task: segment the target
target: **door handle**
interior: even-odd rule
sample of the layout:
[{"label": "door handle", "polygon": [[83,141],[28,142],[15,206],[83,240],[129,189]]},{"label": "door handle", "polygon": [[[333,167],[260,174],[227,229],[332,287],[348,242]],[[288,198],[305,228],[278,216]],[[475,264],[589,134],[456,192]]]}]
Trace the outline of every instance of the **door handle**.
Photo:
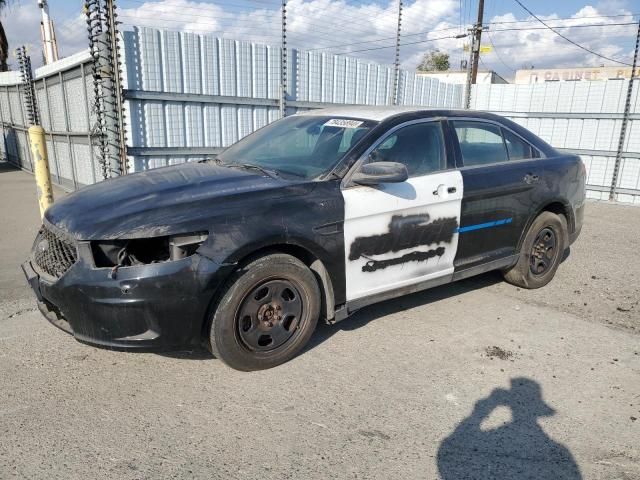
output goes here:
[{"label": "door handle", "polygon": [[455,193],[458,189],[455,187],[445,187],[447,186],[440,184],[437,189],[432,192],[434,196],[438,196],[442,193],[444,194],[446,188],[446,193],[449,194]]},{"label": "door handle", "polygon": [[539,176],[534,174],[529,173],[524,176],[523,181],[528,184],[530,184],[535,183],[539,181]]}]

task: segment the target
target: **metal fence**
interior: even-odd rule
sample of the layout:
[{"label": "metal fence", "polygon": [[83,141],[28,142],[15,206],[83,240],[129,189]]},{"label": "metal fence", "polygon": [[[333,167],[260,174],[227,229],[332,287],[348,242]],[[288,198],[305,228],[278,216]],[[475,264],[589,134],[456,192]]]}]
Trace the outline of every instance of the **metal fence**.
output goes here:
[{"label": "metal fence", "polygon": [[[288,50],[286,94],[282,96],[281,49],[277,47],[189,33],[137,27],[123,33],[122,41],[124,54],[128,171],[133,172],[202,158],[217,152],[260,127],[280,117],[307,109],[339,104],[390,105],[394,100],[394,67],[316,51]],[[588,171],[588,196],[607,200],[612,185],[628,80],[610,80],[599,82],[550,82],[533,85],[475,85],[472,90],[471,108],[495,112],[507,116],[537,134],[557,148],[582,155]],[[35,88],[40,117],[47,134],[52,176],[56,182],[69,190],[101,180],[98,150],[92,146],[92,126],[97,124],[92,99],[91,56],[86,51],[36,70]],[[4,141],[0,143],[0,155],[24,169],[31,170],[32,166],[26,133],[26,122],[19,74],[10,72],[0,74],[0,124]],[[399,70],[396,104],[460,109],[463,102],[463,86],[445,83],[407,71]],[[615,183],[616,200],[640,204],[640,99],[637,81],[631,99],[631,110],[621,162]]]},{"label": "metal fence", "polygon": [[[77,54],[36,70],[34,83],[38,110],[42,125],[46,132],[51,174],[54,182],[66,189],[73,190],[81,186],[94,183],[101,179],[95,149],[91,147],[92,143],[91,129],[95,122],[95,117],[90,107],[93,93],[92,82],[87,65],[90,61],[89,53],[84,51]],[[0,141],[0,156],[19,167],[29,171],[34,170],[30,151],[27,134],[28,125],[24,102],[22,80],[18,72],[0,73],[0,132],[4,141]]]},{"label": "metal fence", "polygon": [[[471,108],[492,111],[510,118],[539,136],[558,149],[579,154],[586,165],[588,197],[607,200],[611,190],[628,84],[629,80],[611,80],[598,82],[548,82],[531,85],[496,84],[492,85],[473,85]],[[615,182],[616,200],[623,202],[640,204],[640,109],[639,82],[635,82],[631,100],[631,109],[619,172]]]},{"label": "metal fence", "polygon": [[[185,32],[178,32],[141,27],[124,32],[125,82],[129,130],[130,171],[183,162],[214,153],[281,116],[281,110],[287,115],[303,110],[338,104],[391,105],[394,98],[394,67],[364,61],[351,57],[293,49],[287,51],[287,82],[285,95],[281,95],[281,76],[282,54],[280,47],[265,45]],[[400,71],[398,104],[458,108],[462,105],[462,86],[444,83],[406,71]]]}]

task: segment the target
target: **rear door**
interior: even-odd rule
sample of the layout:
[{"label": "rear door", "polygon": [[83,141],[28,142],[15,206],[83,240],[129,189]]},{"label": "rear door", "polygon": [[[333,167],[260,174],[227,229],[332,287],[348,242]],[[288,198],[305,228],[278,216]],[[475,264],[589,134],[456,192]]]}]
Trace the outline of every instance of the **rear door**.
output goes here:
[{"label": "rear door", "polygon": [[458,141],[458,160],[465,187],[465,194],[462,202],[459,246],[455,263],[457,271],[516,254],[520,236],[533,212],[542,174],[542,165],[539,159],[540,153],[517,134],[495,122],[467,119],[450,121]]},{"label": "rear door", "polygon": [[344,235],[345,239],[346,295],[348,301],[392,291],[407,286],[442,277],[449,280],[453,273],[453,262],[456,254],[463,184],[460,172],[448,166],[446,153],[443,124],[437,120],[419,120],[402,124],[390,130],[366,152],[360,163],[367,161],[393,161],[403,163],[407,168],[410,179],[400,183],[383,183],[375,186],[347,185],[343,190],[345,205]]}]

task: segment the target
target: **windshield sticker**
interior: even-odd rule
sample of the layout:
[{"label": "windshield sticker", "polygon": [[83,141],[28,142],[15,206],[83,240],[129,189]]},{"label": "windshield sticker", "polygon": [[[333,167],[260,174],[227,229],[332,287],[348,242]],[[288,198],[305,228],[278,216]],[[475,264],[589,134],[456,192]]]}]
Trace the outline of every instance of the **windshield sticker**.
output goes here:
[{"label": "windshield sticker", "polygon": [[346,119],[332,119],[328,121],[322,126],[327,127],[353,128],[357,128],[364,123],[363,121]]}]

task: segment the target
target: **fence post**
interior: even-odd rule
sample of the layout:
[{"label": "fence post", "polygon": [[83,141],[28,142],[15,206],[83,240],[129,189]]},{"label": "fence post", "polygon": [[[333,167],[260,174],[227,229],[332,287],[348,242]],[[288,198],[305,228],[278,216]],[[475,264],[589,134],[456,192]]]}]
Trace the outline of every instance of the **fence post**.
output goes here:
[{"label": "fence post", "polygon": [[397,30],[396,33],[395,57],[394,68],[394,80],[392,96],[392,105],[398,105],[399,97],[399,85],[400,63],[400,49],[401,29],[401,25],[403,4],[403,0],[398,0]]},{"label": "fence post", "polygon": [[280,117],[283,118],[286,114],[287,81],[287,51],[286,28],[286,12],[287,0],[282,0],[281,15],[281,67],[280,78],[281,82],[280,87],[280,99],[279,103],[280,113]]},{"label": "fence post", "polygon": [[16,49],[16,55],[19,65],[20,71],[22,78],[22,91],[24,96],[25,108],[27,115],[27,120],[30,125],[39,125],[39,117],[35,94],[30,56],[27,55],[25,46],[21,46]]},{"label": "fence post", "polygon": [[34,163],[34,169],[40,213],[42,219],[46,210],[54,201],[46,145],[45,132],[42,127],[35,125],[28,128],[28,132],[30,147]]},{"label": "fence post", "polygon": [[112,176],[126,173],[126,144],[123,105],[123,99],[120,55],[119,50],[115,0],[86,0],[85,7],[90,50],[93,62],[94,102],[94,108],[98,120],[95,129],[99,141],[102,172],[105,179]]},{"label": "fence post", "polygon": [[636,70],[640,41],[640,21],[638,21],[638,27],[631,73],[628,85],[622,122],[617,152],[613,172],[609,198],[610,201],[614,201],[616,197],[617,182],[623,154],[626,137],[626,132],[630,114],[631,100],[634,81],[636,77]]}]

